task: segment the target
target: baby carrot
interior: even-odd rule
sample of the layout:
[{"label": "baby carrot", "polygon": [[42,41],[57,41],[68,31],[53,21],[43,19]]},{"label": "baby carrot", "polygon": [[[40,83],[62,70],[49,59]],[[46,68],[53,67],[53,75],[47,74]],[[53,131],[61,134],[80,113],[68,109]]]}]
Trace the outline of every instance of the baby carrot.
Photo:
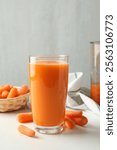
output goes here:
[{"label": "baby carrot", "polygon": [[76,125],[83,126],[81,125],[82,117],[79,117],[77,118],[72,118]]},{"label": "baby carrot", "polygon": [[2,94],[0,94],[0,99],[2,99]]},{"label": "baby carrot", "polygon": [[35,135],[35,131],[23,125],[19,125],[18,127],[18,131],[23,134],[27,136],[34,137]]},{"label": "baby carrot", "polygon": [[7,98],[7,97],[9,93],[7,90],[4,90],[1,94],[2,99],[3,98]]},{"label": "baby carrot", "polygon": [[30,113],[20,113],[17,115],[17,119],[20,123],[33,122],[33,119],[31,111]]},{"label": "baby carrot", "polygon": [[18,94],[21,95],[28,93],[29,89],[27,85],[22,85],[21,88],[18,89]]},{"label": "baby carrot", "polygon": [[66,117],[64,123],[65,123],[65,127],[67,127],[69,129],[73,129],[75,126],[74,122],[70,119]]},{"label": "baby carrot", "polygon": [[7,98],[11,98],[16,97],[18,93],[17,92],[17,88],[13,87],[12,87],[7,97]]},{"label": "baby carrot", "polygon": [[84,116],[81,117],[75,118],[73,118],[73,119],[75,123],[76,124],[80,126],[83,126],[87,124],[88,123],[88,119]]},{"label": "baby carrot", "polygon": [[81,120],[82,126],[83,126],[87,124],[88,122],[88,121],[87,117],[83,116],[82,117],[82,122]]},{"label": "baby carrot", "polygon": [[81,117],[83,113],[82,111],[74,111],[66,110],[66,111],[65,115],[70,118],[79,117]]},{"label": "baby carrot", "polygon": [[11,85],[4,85],[0,87],[0,93],[1,93],[5,90],[10,91],[11,87]]}]

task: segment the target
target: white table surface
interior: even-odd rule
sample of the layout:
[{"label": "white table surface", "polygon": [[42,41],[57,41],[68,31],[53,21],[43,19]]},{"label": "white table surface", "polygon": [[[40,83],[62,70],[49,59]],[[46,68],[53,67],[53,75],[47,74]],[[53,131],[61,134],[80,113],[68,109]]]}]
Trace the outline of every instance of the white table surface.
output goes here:
[{"label": "white table surface", "polygon": [[[16,115],[18,114],[16,113],[28,111],[24,109],[17,111],[6,113],[0,113],[0,150],[99,150],[100,148],[100,117],[95,114],[89,111],[83,113],[88,117],[89,122],[88,122],[87,126],[83,127],[75,127],[75,129],[71,130],[69,129],[65,130],[62,134],[56,135],[46,135],[38,133],[37,133],[35,138],[28,137],[18,132],[17,128],[20,123],[16,120]],[[31,128],[34,129],[33,124],[34,123],[28,123],[24,124]]]}]

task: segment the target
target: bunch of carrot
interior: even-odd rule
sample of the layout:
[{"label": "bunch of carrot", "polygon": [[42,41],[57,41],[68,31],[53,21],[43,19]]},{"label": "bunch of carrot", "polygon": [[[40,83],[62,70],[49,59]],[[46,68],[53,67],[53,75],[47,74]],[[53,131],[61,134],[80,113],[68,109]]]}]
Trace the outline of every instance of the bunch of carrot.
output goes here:
[{"label": "bunch of carrot", "polygon": [[[82,126],[86,125],[88,122],[88,121],[87,117],[84,116],[82,111],[72,111],[66,110],[64,123],[65,127],[69,129],[72,129],[76,126],[74,125]],[[33,122],[33,120],[32,113],[30,112],[28,113],[19,113],[17,116],[17,120],[21,123]],[[35,131],[23,125],[19,125],[18,129],[20,133],[21,133],[28,136],[32,137],[35,136]]]},{"label": "bunch of carrot", "polygon": [[27,85],[23,85],[19,88],[13,86],[9,84],[5,85],[0,86],[0,99],[14,98],[15,97],[25,94],[29,92],[29,89]]},{"label": "bunch of carrot", "polygon": [[65,119],[65,126],[70,129],[74,128],[76,126],[74,125],[82,126],[86,125],[88,122],[88,120],[86,116],[84,116],[82,111],[74,111],[66,110]]}]

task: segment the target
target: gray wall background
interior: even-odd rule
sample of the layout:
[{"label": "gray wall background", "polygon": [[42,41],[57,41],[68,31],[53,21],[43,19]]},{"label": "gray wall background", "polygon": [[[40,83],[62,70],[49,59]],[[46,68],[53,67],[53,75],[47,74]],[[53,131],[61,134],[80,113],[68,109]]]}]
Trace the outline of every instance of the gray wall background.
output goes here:
[{"label": "gray wall background", "polygon": [[2,84],[9,83],[15,85],[28,84],[28,70],[27,68],[29,55],[33,55],[66,54],[70,56],[70,72],[78,71],[82,71],[84,74],[83,79],[82,86],[89,87],[90,83],[90,41],[99,40],[100,36],[100,27],[99,29],[100,21],[100,5],[99,0],[0,0],[0,85]]}]

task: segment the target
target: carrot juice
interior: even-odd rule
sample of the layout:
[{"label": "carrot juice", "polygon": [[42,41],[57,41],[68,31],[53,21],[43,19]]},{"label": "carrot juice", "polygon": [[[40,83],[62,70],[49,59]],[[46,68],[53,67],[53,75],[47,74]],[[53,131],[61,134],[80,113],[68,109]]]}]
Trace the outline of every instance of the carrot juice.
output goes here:
[{"label": "carrot juice", "polygon": [[93,41],[95,42],[91,42],[91,53],[90,58],[91,62],[90,60],[91,66],[91,71],[90,78],[91,76],[90,80],[91,78],[90,90],[90,94],[92,99],[100,105],[100,41]]},{"label": "carrot juice", "polygon": [[95,101],[100,105],[100,84],[98,83],[92,83],[91,86],[91,98]]},{"label": "carrot juice", "polygon": [[[49,127],[59,126],[64,123],[65,109],[66,99],[67,95],[68,79],[68,63],[64,62],[66,61],[52,60],[43,60],[39,59],[38,61],[30,62],[29,67],[30,88],[31,90],[31,100],[33,119],[34,122],[39,128],[43,127],[47,127],[48,133],[49,131]],[[63,56],[62,54],[61,58]]]}]

